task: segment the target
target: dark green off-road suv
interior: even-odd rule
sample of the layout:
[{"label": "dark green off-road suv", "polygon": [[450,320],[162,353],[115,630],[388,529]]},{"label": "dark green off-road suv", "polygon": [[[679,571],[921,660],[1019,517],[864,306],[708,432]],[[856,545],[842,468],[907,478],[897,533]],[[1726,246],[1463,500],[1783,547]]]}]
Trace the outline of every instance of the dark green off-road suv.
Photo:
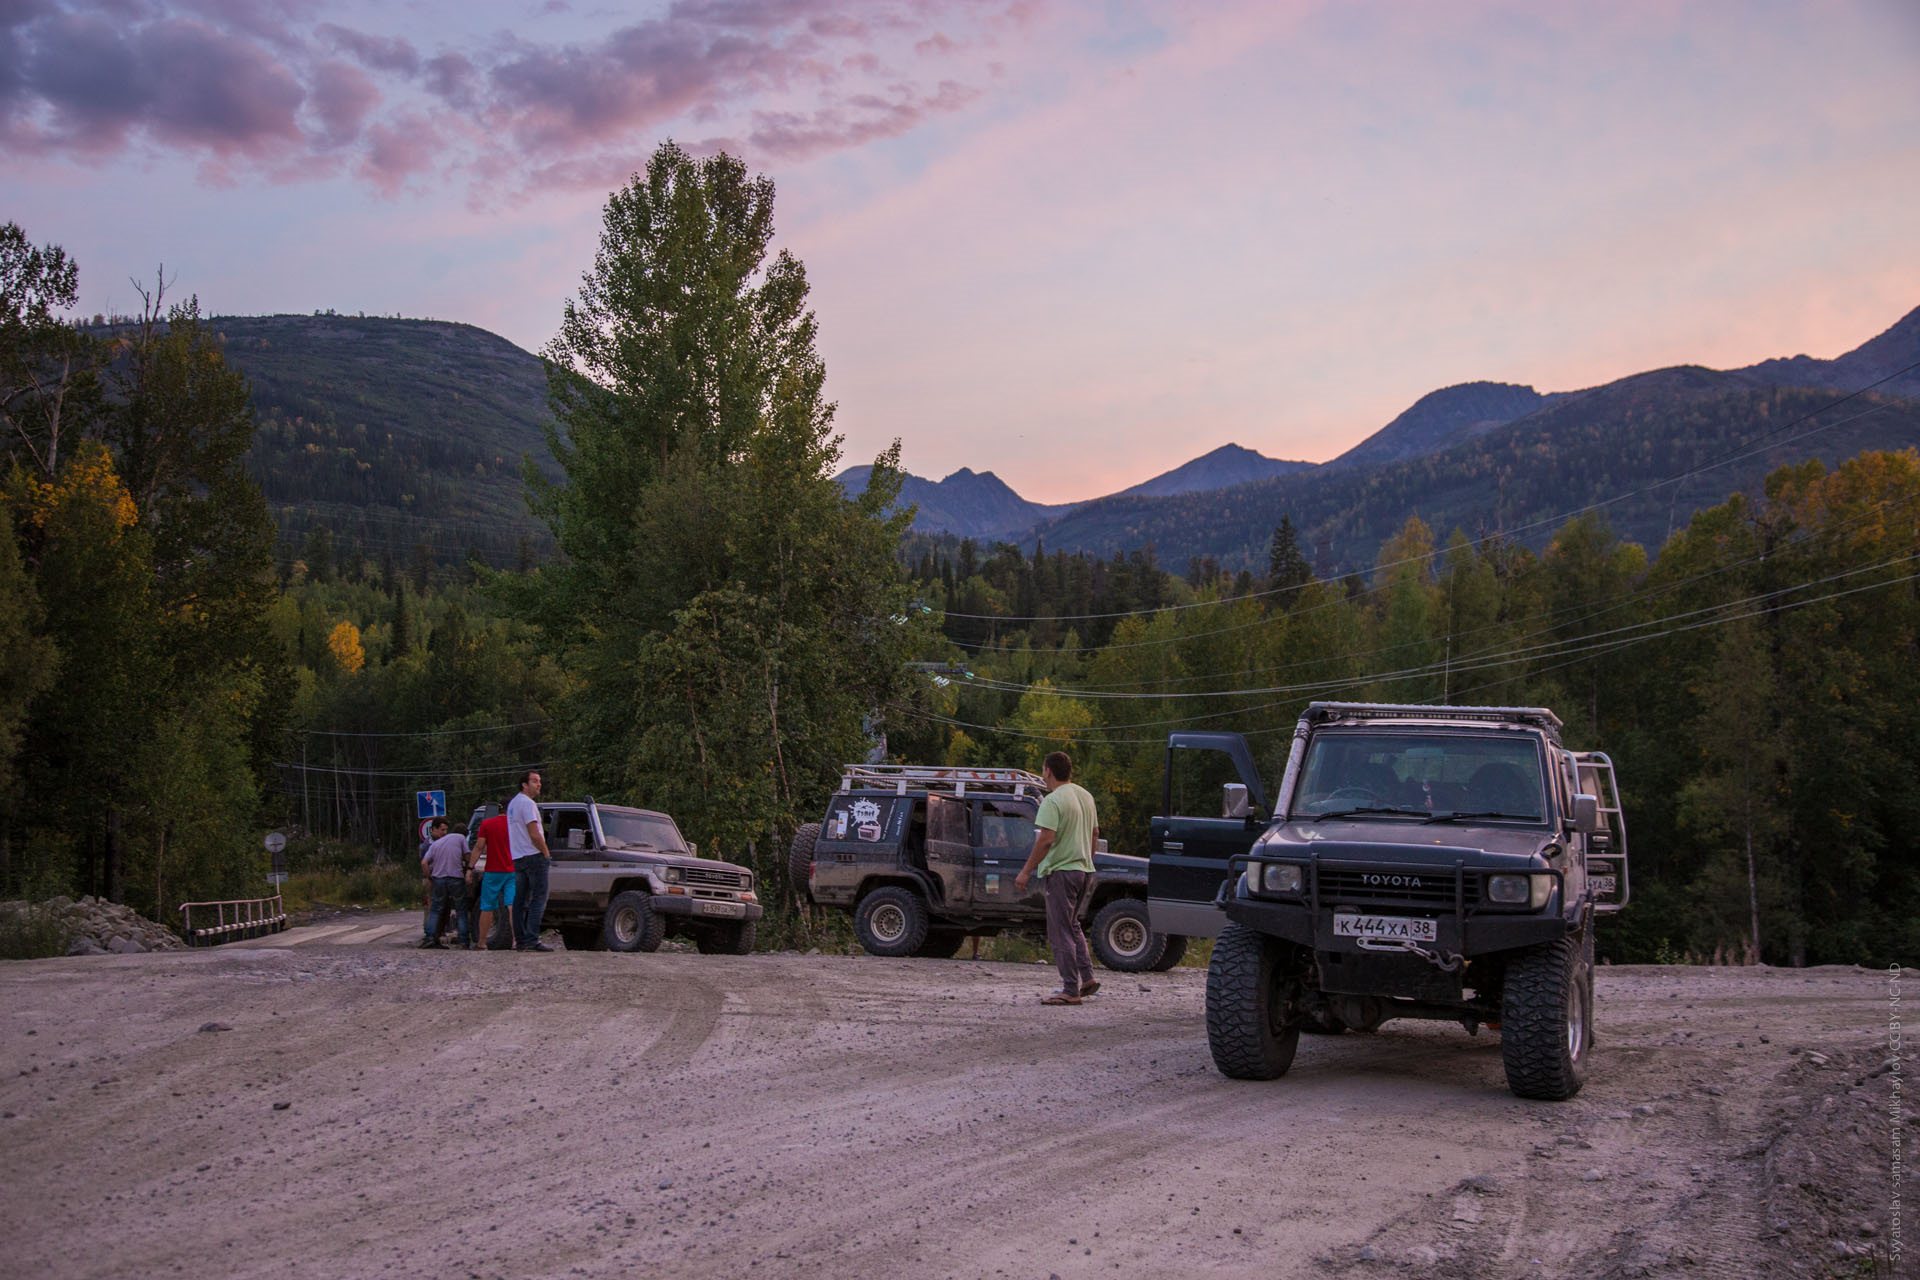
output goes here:
[{"label": "dark green off-road suv", "polygon": [[[1440,1019],[1499,1028],[1507,1083],[1521,1097],[1563,1100],[1580,1090],[1592,1042],[1594,920],[1627,902],[1626,833],[1611,762],[1602,753],[1567,750],[1556,715],[1540,708],[1314,703],[1298,722],[1274,808],[1269,811],[1250,749],[1237,733],[1175,734],[1169,743],[1166,815],[1153,820],[1150,879],[1153,928],[1218,934],[1209,969],[1206,1009],[1209,1044],[1217,1069],[1234,1078],[1272,1079],[1289,1070],[1301,1032],[1371,1031],[1391,1018]],[[1226,803],[1205,815],[1181,813],[1174,796],[1226,777]]]},{"label": "dark green off-road suv", "polygon": [[[800,827],[789,850],[791,883],[818,905],[853,912],[855,933],[864,949],[877,956],[952,957],[968,936],[991,936],[1011,930],[1045,930],[1045,903],[1038,880],[1021,892],[1013,884],[1033,845],[1037,807],[1045,793],[1042,778],[1023,770],[894,765],[849,765],[822,821]],[[1185,955],[1186,938],[1155,933],[1148,925],[1146,859],[1104,852],[1095,851],[1095,877],[1085,920],[1091,949],[1105,967],[1122,971],[1169,970]]]}]

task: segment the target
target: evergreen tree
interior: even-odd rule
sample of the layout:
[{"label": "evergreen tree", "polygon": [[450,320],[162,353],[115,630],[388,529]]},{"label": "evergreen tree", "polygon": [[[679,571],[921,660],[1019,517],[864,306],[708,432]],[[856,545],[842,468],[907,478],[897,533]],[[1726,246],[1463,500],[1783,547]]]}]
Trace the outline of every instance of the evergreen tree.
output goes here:
[{"label": "evergreen tree", "polygon": [[1313,579],[1313,572],[1299,546],[1290,517],[1284,516],[1273,532],[1268,555],[1268,584],[1281,608],[1290,609],[1298,598],[1301,589]]}]

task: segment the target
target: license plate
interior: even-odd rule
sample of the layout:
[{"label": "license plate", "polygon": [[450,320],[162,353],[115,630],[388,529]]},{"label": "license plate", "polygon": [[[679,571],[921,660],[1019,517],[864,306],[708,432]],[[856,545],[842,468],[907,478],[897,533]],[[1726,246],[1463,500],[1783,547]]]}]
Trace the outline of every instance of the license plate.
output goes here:
[{"label": "license plate", "polygon": [[1617,878],[1612,875],[1597,875],[1589,877],[1590,886],[1595,894],[1603,896],[1615,894],[1617,887]]},{"label": "license plate", "polygon": [[1336,914],[1333,919],[1335,936],[1343,937],[1416,941],[1433,941],[1437,939],[1437,922],[1431,919],[1349,914]]},{"label": "license plate", "polygon": [[701,915],[738,918],[744,916],[744,905],[740,903],[719,901],[696,900],[694,904],[696,913]]}]

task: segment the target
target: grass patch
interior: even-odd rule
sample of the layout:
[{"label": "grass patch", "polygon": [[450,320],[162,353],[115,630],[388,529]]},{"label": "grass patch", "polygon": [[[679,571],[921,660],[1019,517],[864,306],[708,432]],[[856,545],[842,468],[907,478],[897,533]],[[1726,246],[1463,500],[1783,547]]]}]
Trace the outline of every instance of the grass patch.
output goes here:
[{"label": "grass patch", "polygon": [[422,907],[422,881],[417,867],[403,864],[389,864],[292,872],[281,890],[285,910],[292,912],[323,908],[356,906],[372,909],[413,909]]}]

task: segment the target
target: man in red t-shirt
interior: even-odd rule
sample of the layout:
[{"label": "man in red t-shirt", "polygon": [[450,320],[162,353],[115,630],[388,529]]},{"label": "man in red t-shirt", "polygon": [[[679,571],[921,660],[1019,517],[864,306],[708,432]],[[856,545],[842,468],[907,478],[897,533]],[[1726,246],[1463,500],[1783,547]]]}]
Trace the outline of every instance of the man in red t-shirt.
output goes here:
[{"label": "man in red t-shirt", "polygon": [[495,910],[509,913],[516,900],[516,879],[510,845],[509,825],[502,804],[498,813],[482,821],[473,849],[475,864],[483,869],[479,903],[478,944],[491,950],[492,923]]}]

